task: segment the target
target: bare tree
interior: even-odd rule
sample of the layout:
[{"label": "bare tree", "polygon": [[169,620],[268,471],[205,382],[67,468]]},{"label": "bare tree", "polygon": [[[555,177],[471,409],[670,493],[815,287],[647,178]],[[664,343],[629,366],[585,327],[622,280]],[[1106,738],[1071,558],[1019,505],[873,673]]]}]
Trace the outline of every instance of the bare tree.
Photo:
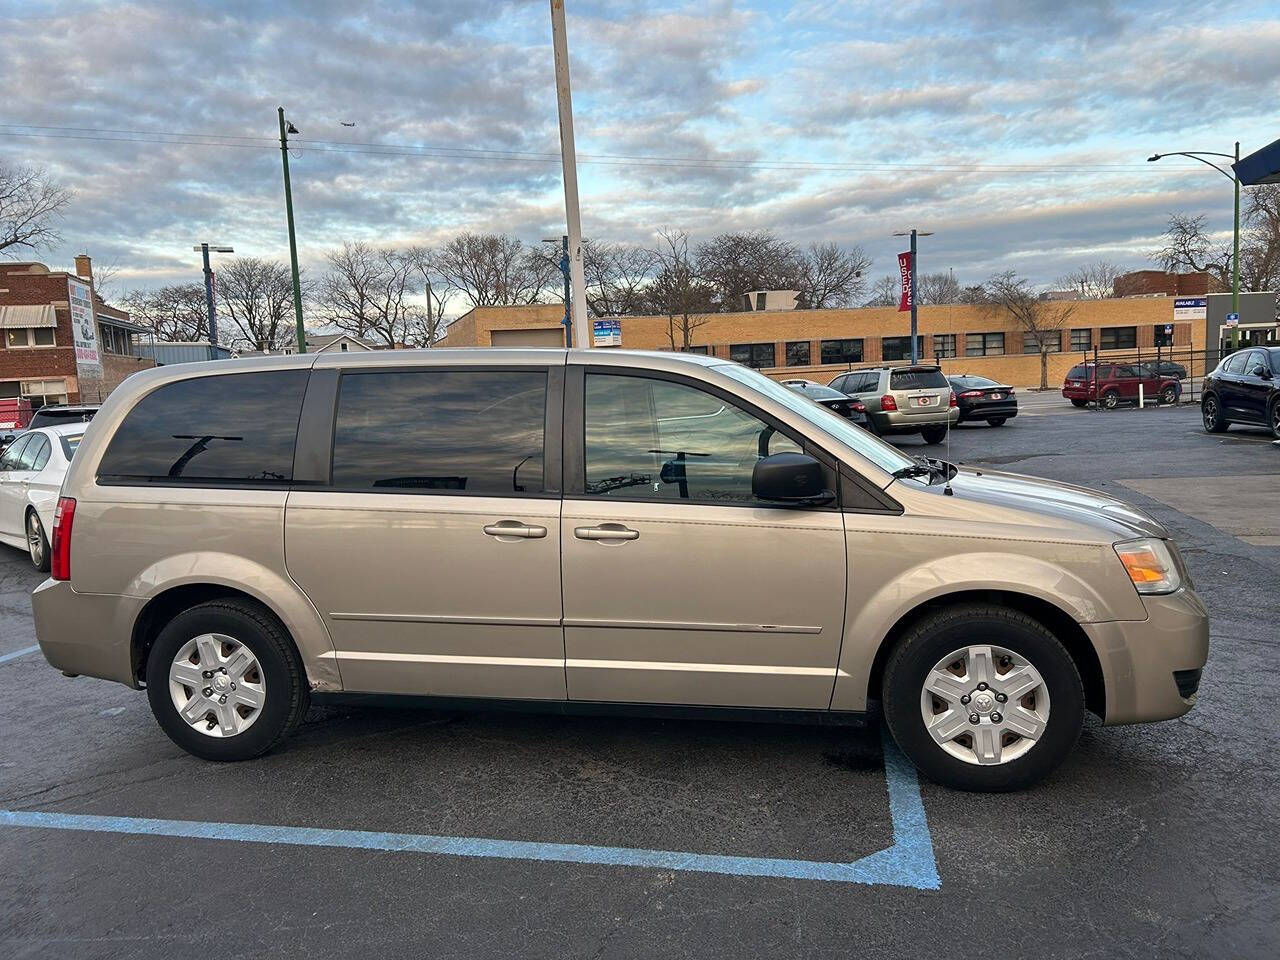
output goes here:
[{"label": "bare tree", "polygon": [[200,341],[208,338],[207,310],[204,287],[199,282],[168,286],[152,290],[137,289],[129,292],[121,300],[131,319],[151,329],[159,340],[169,342]]},{"label": "bare tree", "polygon": [[[583,255],[587,305],[597,316],[619,316],[639,313],[645,304],[646,288],[652,281],[659,260],[656,252],[640,246],[606,241],[588,240],[583,243]],[[559,271],[559,250],[554,252],[556,270]]]},{"label": "bare tree", "polygon": [[987,302],[988,298],[986,288],[981,284],[973,284],[962,288],[959,292],[958,297],[958,303],[970,305],[979,305]]},{"label": "bare tree", "polygon": [[1241,283],[1244,289],[1254,291],[1280,290],[1280,184],[1269,184],[1250,189],[1247,204],[1242,214],[1241,261]]},{"label": "bare tree", "polygon": [[862,304],[867,307],[884,306],[896,306],[900,301],[901,279],[896,275],[884,275],[873,284],[869,298]]},{"label": "bare tree", "polygon": [[292,278],[289,266],[281,262],[251,257],[240,257],[232,260],[218,270],[218,312],[233,324],[237,332],[232,341],[254,351],[268,351],[282,348],[296,336],[294,313]]},{"label": "bare tree", "polygon": [[952,304],[959,302],[961,295],[961,287],[949,271],[922,274],[916,278],[916,297],[918,305],[929,305]]},{"label": "bare tree", "polygon": [[414,328],[411,342],[419,346],[430,347],[443,337],[447,325],[445,310],[456,291],[438,267],[439,253],[426,246],[414,246],[405,253],[421,281],[425,308],[421,316],[413,318]]},{"label": "bare tree", "polygon": [[362,242],[345,243],[341,249],[330,252],[325,258],[329,268],[320,283],[317,298],[321,316],[327,324],[359,339],[373,339],[389,347],[408,342],[411,333],[418,332],[414,315],[418,308],[410,302],[416,291],[411,281],[414,264],[407,255],[392,249],[375,249]]},{"label": "bare tree", "polygon": [[815,309],[851,306],[862,296],[866,288],[865,273],[872,261],[861,247],[856,245],[846,249],[834,242],[812,243],[802,257],[802,269],[798,286],[802,303],[806,308]]},{"label": "bare tree", "polygon": [[653,252],[657,266],[657,271],[653,281],[646,288],[650,310],[667,316],[669,342],[672,350],[686,351],[694,345],[694,332],[710,321],[706,314],[715,309],[714,288],[700,277],[689,251],[687,232],[669,229],[658,230],[659,245]]},{"label": "bare tree", "polygon": [[0,252],[11,248],[14,255],[20,250],[34,251],[52,246],[62,238],[53,224],[61,218],[74,193],[54,180],[45,168],[37,166],[21,166],[0,162]]},{"label": "bare tree", "polygon": [[713,291],[717,308],[726,311],[740,309],[742,295],[754,290],[789,289],[800,290],[805,276],[806,268],[804,255],[796,245],[766,231],[724,233],[697,246],[695,259],[696,272]]},{"label": "bare tree", "polygon": [[559,275],[559,267],[538,250],[527,250],[519,239],[503,234],[479,234],[464,232],[449,241],[435,253],[433,263],[437,273],[473,307],[482,306],[539,303]]},{"label": "bare tree", "polygon": [[1167,271],[1208,272],[1226,289],[1231,284],[1231,250],[1226,244],[1217,244],[1210,238],[1205,229],[1206,217],[1175,213],[1170,215],[1168,225],[1163,235],[1165,245],[1152,253],[1151,258]]},{"label": "bare tree", "polygon": [[1048,389],[1047,365],[1049,353],[1061,351],[1062,331],[1076,308],[1072,301],[1044,301],[1037,296],[1026,279],[1018,277],[1014,271],[1005,271],[990,278],[985,285],[985,306],[993,315],[1003,315],[1013,319],[1020,330],[1034,342],[1041,361],[1041,389]]},{"label": "bare tree", "polygon": [[1057,280],[1056,284],[1059,288],[1072,290],[1079,294],[1080,299],[1091,300],[1111,298],[1115,296],[1115,281],[1127,271],[1122,267],[1109,261],[1099,260],[1082,265]]}]

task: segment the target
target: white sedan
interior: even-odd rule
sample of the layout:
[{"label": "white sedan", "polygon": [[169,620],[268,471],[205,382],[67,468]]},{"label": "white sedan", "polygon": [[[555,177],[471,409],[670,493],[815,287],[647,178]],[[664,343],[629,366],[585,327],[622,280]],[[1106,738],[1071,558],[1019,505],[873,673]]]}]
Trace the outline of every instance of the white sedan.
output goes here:
[{"label": "white sedan", "polygon": [[61,484],[85,430],[85,424],[78,422],[34,429],[22,434],[0,454],[0,543],[28,551],[32,564],[40,571],[50,570],[50,537]]}]

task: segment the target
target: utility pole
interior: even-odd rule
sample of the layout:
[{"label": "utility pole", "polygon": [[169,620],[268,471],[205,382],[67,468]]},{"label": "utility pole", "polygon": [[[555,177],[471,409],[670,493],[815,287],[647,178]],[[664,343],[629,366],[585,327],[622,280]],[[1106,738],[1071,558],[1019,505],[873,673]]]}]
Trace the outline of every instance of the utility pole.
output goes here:
[{"label": "utility pole", "polygon": [[193,246],[193,251],[202,253],[208,332],[211,347],[218,347],[213,278],[213,273],[210,262],[210,252],[225,253],[233,253],[234,249],[230,246],[211,246],[207,241],[197,246]]},{"label": "utility pole", "polygon": [[279,131],[282,156],[285,201],[291,262],[293,295],[298,354],[306,354],[306,340],[303,319],[302,303],[293,210],[289,169],[287,134],[292,133],[297,134],[299,130],[291,123],[286,123],[283,106],[278,108]]},{"label": "utility pole", "polygon": [[550,0],[558,109],[566,208],[567,240],[570,265],[571,297],[571,329],[574,347],[586,349],[592,347],[592,340],[586,317],[585,276],[584,271],[574,136],[564,0]]},{"label": "utility pole", "polygon": [[[918,339],[917,286],[917,236],[933,236],[932,232],[920,232],[914,228],[909,231],[910,241],[910,349],[911,363],[915,366],[919,361]],[[896,232],[894,236],[908,235],[903,232]]]}]

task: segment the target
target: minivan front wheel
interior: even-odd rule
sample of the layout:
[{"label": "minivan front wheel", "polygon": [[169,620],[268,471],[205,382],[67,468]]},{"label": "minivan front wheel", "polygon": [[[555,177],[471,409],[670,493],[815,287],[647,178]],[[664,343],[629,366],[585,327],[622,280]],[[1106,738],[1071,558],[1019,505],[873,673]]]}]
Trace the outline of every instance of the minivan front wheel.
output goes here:
[{"label": "minivan front wheel", "polygon": [[1085,706],[1081,678],[1067,650],[1042,624],[1017,610],[988,604],[968,604],[939,610],[916,623],[897,646],[885,668],[882,691],[885,719],[899,746],[924,774],[943,785],[965,790],[1008,791],[1030,786],[1054,770],[1071,751],[1082,730]]},{"label": "minivan front wheel", "polygon": [[299,724],[309,704],[309,690],[298,655],[289,637],[274,619],[251,603],[235,600],[206,602],[182,612],[164,627],[150,650],[147,663],[148,696],[153,713],[165,733],[184,750],[203,759],[229,761],[253,758],[273,748]]}]

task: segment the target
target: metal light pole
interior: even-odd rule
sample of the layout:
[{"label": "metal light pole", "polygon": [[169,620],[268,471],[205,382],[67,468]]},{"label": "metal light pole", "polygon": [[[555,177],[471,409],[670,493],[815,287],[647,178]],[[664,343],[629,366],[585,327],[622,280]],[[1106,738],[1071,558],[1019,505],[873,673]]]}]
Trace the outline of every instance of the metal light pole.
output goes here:
[{"label": "metal light pole", "polygon": [[291,190],[288,156],[287,134],[299,132],[293,124],[286,122],[283,107],[278,107],[279,130],[282,156],[285,201],[291,262],[293,294],[298,353],[306,354],[306,342],[303,321],[302,303]]},{"label": "metal light pole", "polygon": [[917,261],[917,236],[932,236],[933,232],[923,232],[913,228],[908,232],[895,232],[893,236],[910,236],[910,306],[911,322],[910,337],[911,361],[913,365],[919,362],[917,335]]},{"label": "metal light pole", "polygon": [[558,109],[566,208],[566,217],[572,293],[571,310],[573,345],[579,348],[592,347],[592,340],[586,320],[585,284],[572,109],[564,4],[564,0],[550,0]]},{"label": "metal light pole", "polygon": [[[1221,157],[1238,163],[1240,158],[1240,145],[1237,140],[1234,145],[1234,154],[1208,151],[1181,151],[1155,154],[1148,158],[1148,162],[1154,162],[1168,156],[1186,156],[1208,165],[1231,180],[1234,186],[1234,218],[1233,241],[1232,313],[1238,316],[1239,308],[1239,256],[1240,234],[1240,181],[1233,171],[1229,172],[1217,164],[1203,158],[1207,156]],[[1239,330],[1238,323],[1231,328],[1231,348],[1234,352],[1239,346]]]},{"label": "metal light pole", "polygon": [[569,251],[569,239],[567,235],[563,235],[558,242],[555,238],[541,240],[545,243],[561,243],[561,258],[559,264],[563,277],[564,287],[563,291],[564,315],[562,322],[565,328],[566,347],[570,347],[574,345],[572,332],[573,328],[571,313],[571,275]]},{"label": "metal light pole", "polygon": [[202,252],[208,330],[211,347],[217,347],[217,338],[216,315],[213,284],[213,273],[210,263],[210,252],[223,253],[233,253],[234,249],[230,246],[223,246],[213,245],[205,242],[192,248],[194,252]]}]

